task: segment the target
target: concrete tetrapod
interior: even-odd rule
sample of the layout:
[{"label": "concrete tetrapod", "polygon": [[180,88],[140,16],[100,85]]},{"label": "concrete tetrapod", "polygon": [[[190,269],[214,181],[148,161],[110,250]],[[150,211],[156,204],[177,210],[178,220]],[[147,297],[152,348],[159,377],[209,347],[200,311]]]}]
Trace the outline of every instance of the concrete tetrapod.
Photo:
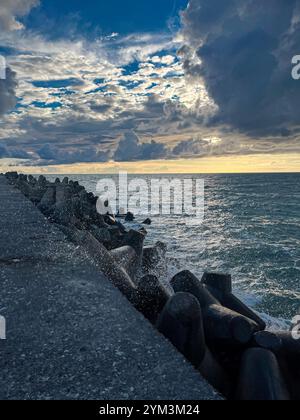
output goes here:
[{"label": "concrete tetrapod", "polygon": [[134,279],[137,273],[137,272],[140,267],[138,266],[139,262],[138,257],[134,249],[130,246],[122,246],[124,247],[117,248],[110,251],[111,255],[115,258],[116,262],[121,266],[122,266],[132,279]]},{"label": "concrete tetrapod", "polygon": [[[68,237],[75,243],[84,247],[84,248],[93,259],[100,269],[108,278],[128,299],[130,301],[135,304],[137,296],[137,289],[133,281],[123,267],[121,267],[107,249],[100,243],[87,231],[80,231],[74,228],[68,230]],[[63,231],[67,234],[67,230]]]},{"label": "concrete tetrapod", "polygon": [[137,294],[138,296],[137,309],[144,314],[145,317],[149,319],[152,323],[156,322],[159,315],[168,301],[172,294],[172,292],[160,282],[156,276],[152,275],[146,275],[139,280],[138,285],[138,290]]},{"label": "concrete tetrapod", "polygon": [[222,305],[251,319],[259,326],[260,330],[264,330],[266,327],[266,323],[252,310],[248,307],[235,296],[232,292],[232,280],[231,275],[228,274],[212,273],[205,272],[201,280],[201,283],[207,286],[208,290],[219,300]]},{"label": "concrete tetrapod", "polygon": [[167,303],[159,317],[156,325],[159,331],[168,338],[177,349],[196,367],[200,365],[205,355],[206,350],[206,346],[203,325],[201,308],[196,298],[189,293],[183,293],[179,292],[172,296]]},{"label": "concrete tetrapod", "polygon": [[201,306],[203,314],[205,333],[208,340],[224,342],[225,344],[234,345],[245,345],[250,341],[254,333],[260,329],[255,322],[248,318],[221,305],[221,304],[199,280],[198,278],[188,271],[184,271],[177,274],[171,281],[171,285],[175,292],[187,292],[193,294],[198,300]]},{"label": "concrete tetrapod", "polygon": [[271,351],[258,348],[253,348],[247,350],[244,354],[242,360],[239,380],[236,395],[237,400],[249,400],[253,401],[260,400],[274,401],[283,400],[291,400],[277,360],[275,355]]},{"label": "concrete tetrapod", "polygon": [[219,305],[212,305],[204,311],[204,321],[206,337],[211,341],[222,342],[225,344],[235,346],[240,346],[248,344],[251,340],[255,332],[259,330],[258,325],[252,320],[229,309]]},{"label": "concrete tetrapod", "polygon": [[170,283],[173,288],[175,292],[183,292],[190,293],[195,296],[198,300],[201,306],[202,310],[206,308],[211,305],[216,305],[221,304],[207,289],[204,285],[202,285],[198,278],[189,271],[186,270],[179,273],[174,276]]},{"label": "concrete tetrapod", "polygon": [[293,337],[292,332],[284,331],[279,331],[273,332],[263,331],[255,334],[253,338],[253,345],[265,349],[272,351],[277,357],[288,386],[292,400],[300,400],[300,368],[299,364],[300,352],[300,340],[297,340]]},{"label": "concrete tetrapod", "polygon": [[125,236],[123,241],[123,245],[126,246],[130,246],[135,250],[137,257],[137,263],[140,268],[142,264],[143,248],[145,238],[145,234],[142,233],[134,230],[130,230]]}]

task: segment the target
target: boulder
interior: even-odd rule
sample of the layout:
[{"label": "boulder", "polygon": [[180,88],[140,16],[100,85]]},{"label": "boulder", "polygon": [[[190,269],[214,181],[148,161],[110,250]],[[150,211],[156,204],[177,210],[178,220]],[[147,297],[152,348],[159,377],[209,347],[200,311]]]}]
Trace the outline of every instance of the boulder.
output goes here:
[{"label": "boulder", "polygon": [[152,223],[151,219],[149,218],[145,219],[142,223],[142,224],[147,225],[151,225]]},{"label": "boulder", "polygon": [[125,217],[125,221],[127,222],[131,222],[135,220],[135,218],[133,214],[134,213],[128,212]]}]

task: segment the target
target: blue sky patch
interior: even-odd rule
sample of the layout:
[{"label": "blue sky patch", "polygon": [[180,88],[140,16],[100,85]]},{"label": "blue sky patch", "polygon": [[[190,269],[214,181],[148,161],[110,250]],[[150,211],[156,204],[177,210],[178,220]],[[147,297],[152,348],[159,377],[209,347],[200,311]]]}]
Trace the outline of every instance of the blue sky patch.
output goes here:
[{"label": "blue sky patch", "polygon": [[131,0],[112,0],[108,1],[82,0],[63,1],[59,0],[42,0],[40,7],[32,9],[30,15],[23,19],[27,27],[33,30],[46,33],[48,37],[55,38],[63,37],[64,32],[70,34],[69,28],[74,32],[78,32],[95,35],[95,32],[105,35],[115,32],[125,35],[136,32],[153,32],[165,29],[167,21],[176,21],[179,10],[186,7],[188,0],[153,0],[149,1]]},{"label": "blue sky patch", "polygon": [[35,101],[30,104],[37,108],[50,108],[54,110],[55,109],[62,107],[63,104],[60,102],[44,103],[46,102],[44,102]]},{"label": "blue sky patch", "polygon": [[57,80],[39,81],[34,81],[32,82],[33,86],[40,88],[66,88],[72,86],[76,86],[83,85],[83,82],[79,79],[74,78],[70,78],[70,79]]}]

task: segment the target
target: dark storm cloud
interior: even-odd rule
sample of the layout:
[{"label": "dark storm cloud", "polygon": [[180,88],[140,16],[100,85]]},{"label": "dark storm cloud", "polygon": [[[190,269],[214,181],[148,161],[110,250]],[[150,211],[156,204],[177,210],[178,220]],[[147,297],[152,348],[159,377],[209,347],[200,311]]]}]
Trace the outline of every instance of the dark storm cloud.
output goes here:
[{"label": "dark storm cloud", "polygon": [[8,152],[6,147],[0,144],[0,158],[4,158],[8,157]]},{"label": "dark storm cloud", "polygon": [[25,151],[20,148],[9,148],[4,144],[0,144],[0,159],[4,158],[19,159],[29,159],[30,157],[30,155]]},{"label": "dark storm cloud", "polygon": [[99,104],[101,105],[95,104],[91,104],[91,110],[97,113],[104,114],[105,114],[112,109],[112,105],[110,104]]},{"label": "dark storm cloud", "polygon": [[83,148],[79,150],[71,150],[59,148],[50,144],[46,144],[37,151],[39,158],[48,163],[46,164],[73,164],[79,162],[83,163],[98,162],[105,162],[109,159],[108,153],[99,150],[95,147],[89,147]]},{"label": "dark storm cloud", "polygon": [[123,137],[119,143],[118,147],[114,155],[114,160],[120,162],[130,161],[145,160],[158,159],[166,157],[166,150],[163,144],[152,141],[149,143],[141,143],[139,137],[133,132],[126,132]]},{"label": "dark storm cloud", "polygon": [[[190,0],[189,6],[183,14],[184,35],[189,44],[180,51],[185,58],[185,69],[187,74],[202,77],[211,96],[219,109],[211,123],[216,124],[228,124],[242,132],[255,137],[268,135],[279,136],[289,136],[300,123],[300,83],[291,78],[291,61],[293,56],[300,53],[300,0],[221,0]],[[193,50],[201,62],[193,59]]]},{"label": "dark storm cloud", "polygon": [[193,155],[200,155],[204,153],[207,149],[207,142],[200,140],[188,139],[190,140],[186,140],[182,141],[175,146],[172,152],[174,156],[183,156],[188,154]]}]

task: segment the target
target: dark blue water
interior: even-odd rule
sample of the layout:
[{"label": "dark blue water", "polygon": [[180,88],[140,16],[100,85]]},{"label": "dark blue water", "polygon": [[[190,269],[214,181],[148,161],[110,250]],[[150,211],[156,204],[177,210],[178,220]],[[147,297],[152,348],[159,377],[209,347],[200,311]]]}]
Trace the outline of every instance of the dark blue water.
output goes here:
[{"label": "dark blue water", "polygon": [[[157,240],[164,240],[169,245],[169,277],[181,268],[190,269],[197,275],[201,276],[204,270],[213,270],[232,273],[235,291],[253,307],[264,315],[272,324],[281,323],[281,319],[290,320],[299,312],[300,306],[300,174],[243,174],[241,175],[197,175],[205,180],[205,221],[201,224],[191,223],[190,217],[170,215],[152,217],[153,223],[149,229],[148,242],[153,243]],[[95,192],[96,185],[101,176],[97,175],[71,175],[70,178],[80,181],[88,190]],[[186,177],[181,174],[176,177]],[[155,178],[161,177],[155,174]]]}]

